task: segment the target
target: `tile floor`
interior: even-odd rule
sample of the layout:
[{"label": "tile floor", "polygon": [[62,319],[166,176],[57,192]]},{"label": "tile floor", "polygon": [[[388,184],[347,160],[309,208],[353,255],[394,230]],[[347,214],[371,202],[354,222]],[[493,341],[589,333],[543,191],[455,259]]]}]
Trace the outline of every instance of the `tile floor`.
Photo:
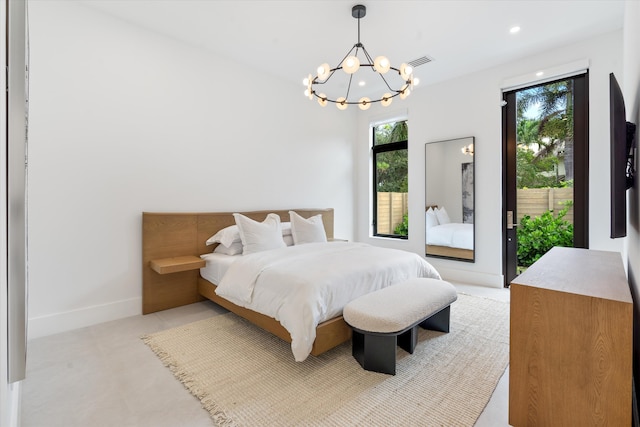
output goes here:
[{"label": "tile floor", "polygon": [[[200,402],[182,386],[139,338],[143,334],[159,331],[209,317],[227,311],[208,301],[142,316],[136,316],[28,341],[27,376],[22,388],[21,427],[78,427],[83,426],[128,427],[189,427],[212,426],[208,413],[200,407]],[[489,403],[475,426],[508,427],[508,369],[500,381]],[[509,301],[509,290],[495,289],[466,285],[457,285],[460,292]]]}]

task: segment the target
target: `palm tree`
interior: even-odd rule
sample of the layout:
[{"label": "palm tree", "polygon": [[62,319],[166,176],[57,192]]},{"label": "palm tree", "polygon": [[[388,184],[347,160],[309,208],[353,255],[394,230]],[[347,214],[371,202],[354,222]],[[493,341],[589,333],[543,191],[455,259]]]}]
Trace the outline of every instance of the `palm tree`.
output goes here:
[{"label": "palm tree", "polygon": [[536,159],[558,153],[564,148],[565,181],[573,180],[573,80],[567,80],[538,86],[527,90],[518,92],[517,101],[517,114],[518,122],[525,120],[525,113],[535,106],[540,110],[536,120],[538,124],[538,144],[543,147],[536,153]]}]

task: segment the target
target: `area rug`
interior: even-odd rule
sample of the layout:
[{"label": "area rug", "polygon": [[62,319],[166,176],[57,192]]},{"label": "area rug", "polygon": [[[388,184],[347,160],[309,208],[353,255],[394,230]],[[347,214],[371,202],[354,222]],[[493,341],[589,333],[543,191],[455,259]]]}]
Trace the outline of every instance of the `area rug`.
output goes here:
[{"label": "area rug", "polygon": [[486,405],[508,363],[509,304],[495,300],[461,294],[452,305],[450,334],[420,329],[418,346],[412,355],[398,348],[397,357],[397,372],[395,376],[364,371],[352,356],[350,343],[345,343],[318,357],[309,356],[304,362],[295,362],[289,344],[230,313],[142,337],[145,342],[211,415],[214,425],[231,426],[472,426]]}]

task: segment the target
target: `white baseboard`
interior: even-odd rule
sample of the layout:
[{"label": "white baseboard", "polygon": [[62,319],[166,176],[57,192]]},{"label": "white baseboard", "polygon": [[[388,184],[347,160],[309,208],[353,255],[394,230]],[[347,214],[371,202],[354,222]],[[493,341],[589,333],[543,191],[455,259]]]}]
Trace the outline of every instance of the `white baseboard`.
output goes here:
[{"label": "white baseboard", "polygon": [[467,284],[477,285],[495,288],[502,288],[504,285],[504,280],[503,275],[499,275],[456,269],[449,269],[441,267],[437,267],[439,272],[443,278],[445,280]]},{"label": "white baseboard", "polygon": [[89,326],[109,321],[141,314],[142,298],[138,297],[95,306],[92,306],[80,309],[37,317],[29,318],[28,323],[28,340]]}]

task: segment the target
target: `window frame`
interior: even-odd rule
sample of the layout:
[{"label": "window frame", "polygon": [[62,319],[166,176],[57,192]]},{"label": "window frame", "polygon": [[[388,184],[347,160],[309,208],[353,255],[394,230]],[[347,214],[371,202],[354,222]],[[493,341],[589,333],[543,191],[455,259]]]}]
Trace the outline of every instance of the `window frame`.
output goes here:
[{"label": "window frame", "polygon": [[[398,118],[387,121],[371,124],[372,176],[372,203],[373,207],[372,212],[373,216],[372,221],[372,237],[390,238],[393,239],[408,240],[408,235],[389,234],[379,233],[377,229],[378,217],[378,187],[377,158],[378,154],[394,151],[407,150],[407,180],[408,178],[408,119],[404,118],[402,119]],[[392,142],[384,144],[376,145],[375,140],[376,135],[375,128],[382,125],[399,123],[405,121],[407,128],[407,139],[400,141]]]}]

